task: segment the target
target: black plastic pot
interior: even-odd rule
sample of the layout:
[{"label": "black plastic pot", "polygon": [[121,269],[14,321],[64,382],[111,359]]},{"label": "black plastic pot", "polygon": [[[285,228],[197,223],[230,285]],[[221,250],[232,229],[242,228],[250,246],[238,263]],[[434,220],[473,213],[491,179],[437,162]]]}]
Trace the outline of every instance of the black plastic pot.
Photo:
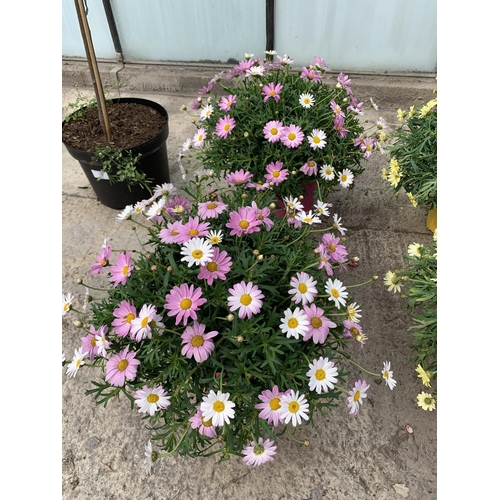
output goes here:
[{"label": "black plastic pot", "polygon": [[[99,162],[94,161],[95,153],[78,150],[71,147],[63,142],[71,156],[79,162],[100,202],[106,206],[115,209],[123,209],[128,205],[132,205],[144,199],[150,198],[151,194],[148,190],[136,185],[129,188],[125,182],[116,182],[112,184],[106,179],[97,179],[102,166]],[[153,179],[152,188],[159,184],[170,182],[166,141],[168,137],[168,114],[164,107],[154,101],[138,98],[119,98],[111,101],[126,103],[135,103],[148,106],[160,112],[167,120],[166,125],[160,133],[148,141],[128,149],[133,155],[141,154],[137,167],[146,174],[147,178]]]}]

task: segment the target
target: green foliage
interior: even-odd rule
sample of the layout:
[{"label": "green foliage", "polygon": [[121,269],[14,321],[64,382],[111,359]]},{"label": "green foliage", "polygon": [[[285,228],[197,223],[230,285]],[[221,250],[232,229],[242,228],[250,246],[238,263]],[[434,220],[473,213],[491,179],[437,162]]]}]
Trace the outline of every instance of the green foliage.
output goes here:
[{"label": "green foliage", "polygon": [[392,135],[393,144],[388,148],[390,153],[390,170],[383,169],[383,177],[387,179],[396,194],[403,188],[406,192],[415,206],[420,205],[433,209],[437,204],[437,98],[424,105],[416,112],[413,105],[408,112],[399,110],[398,115],[403,122]]},{"label": "green foliage", "polygon": [[118,182],[125,182],[130,190],[132,185],[138,185],[143,188],[149,189],[154,179],[148,179],[145,173],[138,168],[140,162],[141,154],[134,155],[130,150],[122,148],[114,148],[107,146],[96,149],[95,155],[92,160],[102,165],[101,172],[101,176],[96,180],[101,180],[103,175],[107,174],[110,184]]}]

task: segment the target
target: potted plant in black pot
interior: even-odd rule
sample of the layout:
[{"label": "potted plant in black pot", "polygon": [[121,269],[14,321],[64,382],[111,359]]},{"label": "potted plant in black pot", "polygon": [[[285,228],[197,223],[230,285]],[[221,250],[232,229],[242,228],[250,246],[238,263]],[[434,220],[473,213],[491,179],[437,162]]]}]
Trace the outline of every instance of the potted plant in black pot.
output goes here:
[{"label": "potted plant in black pot", "polygon": [[95,94],[95,97],[77,109],[62,122],[62,140],[71,156],[78,161],[100,202],[111,208],[121,209],[151,196],[151,186],[170,182],[166,144],[168,136],[168,114],[164,107],[151,100],[131,97],[106,100],[104,94],[85,11],[82,0],[75,0],[75,4]]}]

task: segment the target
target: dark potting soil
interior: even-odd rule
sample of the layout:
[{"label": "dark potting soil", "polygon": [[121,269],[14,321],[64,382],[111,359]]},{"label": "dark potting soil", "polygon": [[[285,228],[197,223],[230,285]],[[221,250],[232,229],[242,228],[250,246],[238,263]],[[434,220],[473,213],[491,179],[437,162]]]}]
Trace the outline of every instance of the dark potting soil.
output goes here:
[{"label": "dark potting soil", "polygon": [[111,146],[107,141],[106,135],[99,121],[97,108],[92,108],[85,111],[83,116],[65,123],[62,128],[62,142],[79,151],[93,152],[98,147],[112,146],[118,148],[130,148],[146,142],[156,136],[165,126],[167,119],[156,110],[150,107],[136,103],[113,102],[106,105],[110,127],[112,140]]}]

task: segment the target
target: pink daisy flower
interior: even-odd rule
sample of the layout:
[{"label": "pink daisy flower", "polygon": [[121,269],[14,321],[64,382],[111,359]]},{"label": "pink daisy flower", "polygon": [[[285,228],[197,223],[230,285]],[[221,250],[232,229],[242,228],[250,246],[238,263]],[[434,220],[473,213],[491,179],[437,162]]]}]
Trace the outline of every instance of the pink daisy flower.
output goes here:
[{"label": "pink daisy flower", "polygon": [[335,100],[332,100],[330,103],[330,108],[332,109],[336,116],[341,116],[339,117],[345,118],[345,114],[340,105],[335,102]]},{"label": "pink daisy flower", "polygon": [[198,216],[194,217],[195,218],[189,217],[188,221],[184,224],[179,226],[179,234],[177,242],[181,244],[187,242],[193,238],[207,236],[210,226],[210,222],[200,222]]},{"label": "pink daisy flower", "polygon": [[319,248],[319,252],[320,262],[317,268],[319,269],[323,269],[324,268],[328,276],[332,276],[333,274],[333,269],[329,254],[325,249],[317,247]]},{"label": "pink daisy flower", "polygon": [[151,339],[152,337],[151,323],[156,316],[156,310],[155,306],[151,305],[144,304],[141,309],[137,317],[131,321],[130,337],[134,340],[140,342],[143,338],[147,338]]},{"label": "pink daisy flower", "polygon": [[167,223],[167,227],[162,229],[159,233],[159,237],[162,243],[170,244],[173,243],[181,243],[182,238],[181,233],[182,223],[179,221],[175,221]]},{"label": "pink daisy flower", "polygon": [[112,320],[112,325],[116,334],[121,337],[125,337],[130,332],[132,320],[135,319],[137,314],[136,309],[131,303],[126,300],[122,300],[117,308],[113,311],[113,315],[116,319]]},{"label": "pink daisy flower", "polygon": [[265,102],[270,98],[274,98],[275,102],[278,102],[280,98],[279,94],[283,88],[283,87],[279,82],[276,86],[272,81],[269,85],[265,85],[262,89],[262,95],[264,95],[264,102]]},{"label": "pink daisy flower", "polygon": [[308,318],[308,329],[305,334],[303,340],[306,341],[312,338],[315,344],[323,344],[326,340],[330,328],[335,328],[337,325],[326,317],[323,310],[312,303],[310,306],[306,305],[303,306],[304,311]]},{"label": "pink daisy flower", "polygon": [[264,137],[270,142],[280,142],[280,137],[284,128],[282,121],[270,121],[266,123],[263,129]]},{"label": "pink daisy flower", "polygon": [[272,423],[274,427],[276,427],[283,422],[283,416],[277,411],[281,408],[280,401],[281,397],[285,392],[280,392],[277,385],[275,385],[272,390],[265,390],[257,396],[262,402],[255,405],[255,409],[260,409],[259,418],[266,419],[268,424]]},{"label": "pink daisy flower", "polygon": [[345,87],[346,87],[350,86],[351,82],[351,81],[347,75],[344,75],[342,72],[338,75],[337,80],[337,81],[343,85]]},{"label": "pink daisy flower", "polygon": [[193,147],[202,147],[207,136],[205,128],[199,128],[192,138],[192,143]]},{"label": "pink daisy flower", "polygon": [[283,163],[278,161],[270,163],[266,166],[266,170],[268,173],[264,175],[266,181],[275,183],[273,185],[279,185],[283,181],[287,179],[289,173],[287,169],[283,169]]},{"label": "pink daisy flower", "polygon": [[367,138],[361,143],[360,148],[364,153],[363,158],[368,158],[372,155],[373,151],[374,140],[371,138]]},{"label": "pink daisy flower", "polygon": [[291,125],[284,127],[280,137],[280,141],[284,143],[288,148],[295,148],[299,146],[302,142],[304,138],[304,134],[301,130],[299,126],[292,124]]},{"label": "pink daisy flower", "polygon": [[115,283],[114,284],[115,289],[118,284],[125,284],[128,278],[129,278],[134,267],[131,263],[131,258],[130,253],[127,251],[119,254],[116,260],[116,264],[114,266],[110,266],[110,273],[111,271],[110,281]]},{"label": "pink daisy flower", "polygon": [[185,327],[189,318],[197,321],[197,316],[196,312],[201,305],[205,303],[207,299],[201,297],[202,289],[198,286],[195,290],[193,285],[188,286],[185,282],[179,286],[174,286],[170,292],[165,297],[166,302],[164,308],[169,310],[168,316],[176,316],[175,324],[178,325],[182,320]]},{"label": "pink daisy flower", "polygon": [[330,259],[336,262],[345,262],[348,252],[345,246],[340,244],[339,243],[341,239],[340,237],[335,237],[335,235],[331,233],[323,234],[322,240],[321,249],[325,249],[329,253]]},{"label": "pink daisy flower", "polygon": [[167,394],[162,385],[150,389],[146,384],[140,389],[136,390],[134,394],[135,404],[138,408],[139,413],[148,413],[152,417],[157,411],[168,408],[171,404],[169,400],[171,398]]},{"label": "pink daisy flower", "polygon": [[200,363],[208,359],[215,346],[213,341],[211,339],[219,333],[216,331],[205,333],[204,332],[206,325],[200,324],[195,320],[193,325],[187,327],[181,336],[182,340],[181,344],[185,344],[180,353],[188,358],[192,358],[194,356],[196,362]]},{"label": "pink daisy flower", "polygon": [[240,237],[244,234],[249,234],[260,231],[260,222],[254,209],[248,206],[244,207],[238,207],[238,212],[234,211],[230,212],[230,218],[226,225],[227,228],[231,229],[230,235],[236,235]]},{"label": "pink daisy flower", "polygon": [[357,380],[354,387],[349,393],[348,400],[348,407],[350,410],[349,414],[354,415],[358,414],[360,406],[362,403],[363,399],[367,397],[367,391],[370,386],[363,380]]},{"label": "pink daisy flower", "polygon": [[269,183],[260,181],[262,182],[252,183],[248,183],[247,186],[249,188],[255,189],[256,191],[260,191],[270,189],[272,190],[272,188],[270,185],[269,187]]},{"label": "pink daisy flower", "polygon": [[230,308],[230,311],[238,310],[238,314],[239,318],[243,319],[245,318],[250,319],[253,314],[258,314],[260,311],[263,303],[262,300],[264,296],[255,284],[254,286],[252,282],[246,283],[243,281],[229,289],[230,296],[228,298],[228,304]]},{"label": "pink daisy flower", "polygon": [[103,268],[109,264],[109,258],[112,252],[112,247],[108,246],[109,245],[104,245],[101,249],[99,253],[96,257],[96,262],[91,265],[91,271],[94,276],[98,274],[103,274]]},{"label": "pink daisy flower", "polygon": [[242,169],[239,170],[228,174],[227,174],[225,178],[226,182],[231,183],[229,184],[240,185],[246,183],[253,177],[253,174]]},{"label": "pink daisy flower", "polygon": [[274,226],[274,222],[268,217],[270,215],[271,211],[269,207],[264,207],[263,209],[259,209],[256,202],[252,200],[251,206],[257,215],[257,220],[261,222],[259,223],[265,225],[267,231],[271,231],[269,230]]},{"label": "pink daisy flower", "polygon": [[215,279],[226,280],[226,275],[230,270],[233,261],[226,251],[222,251],[217,247],[213,247],[214,252],[212,257],[208,263],[200,267],[200,271],[198,275],[198,279],[206,279],[210,287]]},{"label": "pink daisy flower", "polygon": [[135,359],[137,352],[128,352],[129,346],[128,344],[123,351],[112,355],[106,365],[106,376],[105,380],[110,382],[111,385],[120,387],[125,385],[125,379],[130,381],[135,379],[137,372],[137,368],[140,364],[140,361]]},{"label": "pink daisy flower", "polygon": [[307,162],[300,168],[300,171],[309,176],[317,175],[318,171],[318,165],[315,161],[310,158],[309,158]]},{"label": "pink daisy flower", "polygon": [[362,114],[363,106],[363,102],[358,103],[356,98],[353,96],[351,96],[351,103],[348,107],[347,110],[352,112],[356,114]]},{"label": "pink daisy flower", "polygon": [[215,128],[216,134],[218,137],[226,139],[228,135],[230,135],[235,126],[235,120],[228,115],[224,115],[226,116],[219,118]]},{"label": "pink daisy flower", "polygon": [[318,292],[315,286],[318,282],[305,272],[298,272],[297,275],[291,278],[290,285],[293,288],[287,292],[292,295],[293,295],[292,300],[295,304],[301,303],[303,305],[313,301]]},{"label": "pink daisy flower", "polygon": [[320,82],[322,78],[321,74],[317,73],[314,69],[310,68],[303,67],[301,73],[300,78],[304,79],[308,79],[314,83],[318,83]]},{"label": "pink daisy flower", "polygon": [[254,441],[251,441],[247,447],[242,450],[243,455],[246,455],[242,459],[243,462],[250,466],[256,467],[266,462],[274,460],[273,456],[276,454],[276,446],[273,446],[275,442],[268,439],[264,441],[262,437],[259,437],[257,445]]},{"label": "pink daisy flower", "polygon": [[344,138],[347,134],[350,131],[344,127],[344,118],[340,116],[336,116],[335,120],[334,121],[334,127],[338,134],[340,138]]},{"label": "pink daisy flower", "polygon": [[86,352],[91,362],[98,354],[99,347],[97,344],[96,335],[100,335],[100,329],[96,330],[94,326],[90,324],[90,333],[84,337],[80,338],[82,342],[82,352]]},{"label": "pink daisy flower", "polygon": [[212,423],[212,419],[204,420],[202,414],[202,410],[201,412],[200,406],[197,406],[197,411],[195,415],[189,419],[192,429],[198,429],[199,433],[210,438],[214,438],[217,435],[216,431],[216,427]]},{"label": "pink daisy flower", "polygon": [[220,201],[211,201],[198,204],[198,214],[202,220],[209,218],[216,218],[226,210],[228,206],[224,203]]},{"label": "pink daisy flower", "polygon": [[173,216],[180,216],[185,213],[191,211],[191,206],[189,200],[186,198],[180,197],[176,195],[176,196],[169,198],[166,207],[166,211],[168,215]]},{"label": "pink daisy flower", "polygon": [[344,320],[343,323],[344,328],[343,333],[344,338],[351,338],[360,343],[360,347],[363,347],[367,339],[363,332],[363,330],[360,324],[351,320]]},{"label": "pink daisy flower", "polygon": [[237,97],[234,95],[228,95],[226,99],[226,97],[222,97],[221,100],[218,105],[221,110],[226,111],[230,111],[231,107],[235,105],[237,101]]}]

